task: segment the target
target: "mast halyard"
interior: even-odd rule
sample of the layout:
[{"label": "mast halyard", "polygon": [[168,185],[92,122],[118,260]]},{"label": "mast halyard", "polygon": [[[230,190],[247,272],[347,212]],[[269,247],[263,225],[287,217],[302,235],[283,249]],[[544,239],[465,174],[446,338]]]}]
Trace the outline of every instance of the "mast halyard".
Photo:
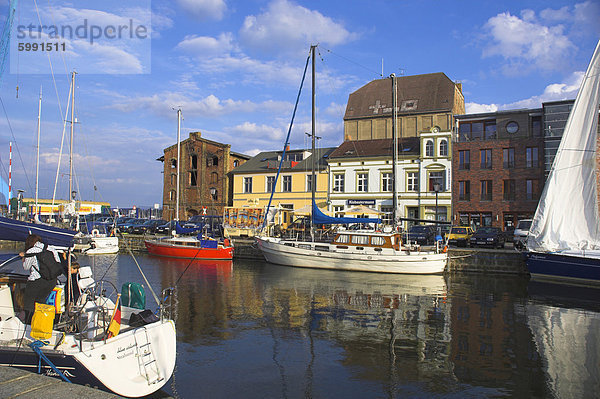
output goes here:
[{"label": "mast halyard", "polygon": [[69,167],[69,196],[72,196],[72,200],[74,200],[73,181],[73,150],[74,128],[75,118],[74,114],[75,94],[75,76],[76,72],[73,71],[71,77],[72,94],[71,99],[70,137],[70,144]]},{"label": "mast halyard", "polygon": [[177,115],[178,120],[177,129],[177,171],[176,182],[177,186],[176,193],[176,213],[175,220],[179,222],[179,213],[180,191],[180,159],[181,155],[180,138],[181,116],[181,108],[177,108]]},{"label": "mast halyard", "polygon": [[[312,109],[311,113],[312,115],[311,128],[312,128],[311,132],[312,152],[311,157],[313,157],[312,167],[311,186],[311,207],[315,204],[316,188],[316,178],[315,169],[316,155],[315,150],[316,128],[316,79],[315,74],[316,70],[315,53],[316,45],[311,45],[312,69]],[[311,236],[314,241],[314,226],[312,222],[312,211],[311,214]]]},{"label": "mast halyard", "polygon": [[392,200],[393,210],[392,217],[393,215],[393,225],[395,229],[398,226],[400,217],[398,210],[398,188],[396,180],[397,178],[398,148],[397,121],[397,83],[395,74],[391,73],[390,77],[392,80],[392,121],[393,155],[392,164],[392,188],[393,196]]},{"label": "mast halyard", "polygon": [[36,167],[36,171],[35,194],[35,205],[34,220],[38,221],[39,215],[38,213],[39,207],[38,201],[39,199],[38,195],[39,191],[39,165],[40,143],[41,116],[42,94],[42,86],[40,86],[40,91],[38,109],[37,132],[37,146]]}]

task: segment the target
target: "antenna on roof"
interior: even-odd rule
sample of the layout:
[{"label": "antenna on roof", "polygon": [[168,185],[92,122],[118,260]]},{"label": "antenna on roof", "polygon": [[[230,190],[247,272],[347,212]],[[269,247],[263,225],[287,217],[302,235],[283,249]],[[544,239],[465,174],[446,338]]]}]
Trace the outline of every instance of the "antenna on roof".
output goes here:
[{"label": "antenna on roof", "polygon": [[381,76],[383,79],[384,73],[384,60],[382,56],[381,63]]}]

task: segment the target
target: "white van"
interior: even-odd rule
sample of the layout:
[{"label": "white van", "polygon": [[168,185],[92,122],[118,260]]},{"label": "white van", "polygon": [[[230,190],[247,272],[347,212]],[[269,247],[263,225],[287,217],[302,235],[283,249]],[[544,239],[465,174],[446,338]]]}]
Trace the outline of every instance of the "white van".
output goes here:
[{"label": "white van", "polygon": [[532,223],[532,219],[525,219],[518,221],[514,231],[513,241],[515,248],[519,249],[522,248],[525,242],[530,228]]}]

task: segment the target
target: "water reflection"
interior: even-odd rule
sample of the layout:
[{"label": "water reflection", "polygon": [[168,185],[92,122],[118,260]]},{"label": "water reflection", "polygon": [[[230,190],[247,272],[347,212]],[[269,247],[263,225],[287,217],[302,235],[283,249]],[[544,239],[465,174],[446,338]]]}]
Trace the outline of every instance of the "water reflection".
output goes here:
[{"label": "water reflection", "polygon": [[[600,387],[598,370],[600,325],[596,291],[588,292],[587,299],[567,298],[569,290],[556,299],[556,288],[540,294],[539,288],[520,277],[479,275],[417,276],[388,275],[293,268],[248,261],[222,262],[191,262],[184,260],[140,257],[150,281],[160,289],[177,283],[178,360],[175,375],[168,393],[182,398],[205,397],[217,398],[224,397],[440,397],[594,397]],[[136,270],[135,263],[121,255],[112,269],[122,281],[130,281]]]}]

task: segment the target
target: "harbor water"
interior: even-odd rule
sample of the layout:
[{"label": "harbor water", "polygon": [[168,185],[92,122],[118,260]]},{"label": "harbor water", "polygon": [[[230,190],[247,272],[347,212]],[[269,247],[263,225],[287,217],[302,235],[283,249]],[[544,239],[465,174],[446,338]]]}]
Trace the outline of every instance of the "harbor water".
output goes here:
[{"label": "harbor water", "polygon": [[[176,284],[175,317],[178,337],[177,362],[174,377],[163,389],[164,394],[179,398],[476,398],[518,397],[529,398],[593,398],[600,392],[600,311],[598,290],[537,284],[522,276],[478,274],[453,274],[445,276],[390,275],[305,269],[271,265],[260,260],[196,261],[158,258],[140,254],[136,258],[158,296],[162,289]],[[80,255],[80,263],[93,265],[96,277],[122,282],[143,280],[131,256],[122,254],[89,258]],[[147,307],[155,308],[152,293],[146,287]]]}]

